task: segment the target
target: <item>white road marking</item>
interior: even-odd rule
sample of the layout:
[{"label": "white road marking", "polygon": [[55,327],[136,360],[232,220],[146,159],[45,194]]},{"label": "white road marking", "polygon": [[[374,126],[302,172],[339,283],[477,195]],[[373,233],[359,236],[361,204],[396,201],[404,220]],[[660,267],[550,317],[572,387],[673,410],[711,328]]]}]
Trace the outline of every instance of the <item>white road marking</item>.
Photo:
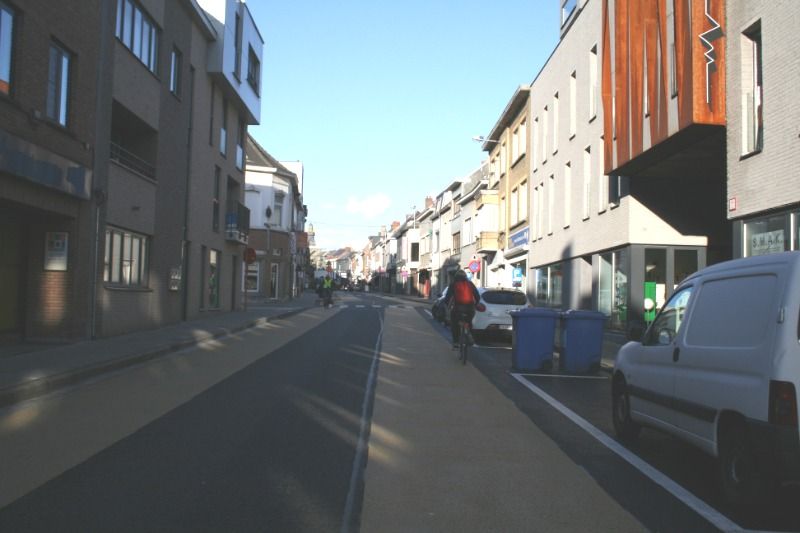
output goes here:
[{"label": "white road marking", "polygon": [[664,474],[646,462],[600,430],[559,402],[554,398],[538,387],[526,380],[522,374],[511,373],[512,377],[569,419],[578,426],[654,482],[663,488],[717,528],[726,532],[739,532],[746,531]]},{"label": "white road marking", "polygon": [[377,380],[377,373],[381,342],[384,330],[384,320],[379,314],[380,328],[376,341],[362,403],[361,416],[359,435],[350,478],[349,487],[342,520],[341,532],[346,533],[350,532],[350,525],[354,522],[355,502],[358,491],[358,487],[363,477],[363,472],[366,465],[366,456],[371,423],[370,416],[370,401],[373,396]]},{"label": "white road marking", "polygon": [[523,376],[540,377],[562,378],[583,379],[605,380],[610,379],[606,376],[593,376],[583,375],[561,374],[534,373],[533,373],[516,373],[515,375]]}]

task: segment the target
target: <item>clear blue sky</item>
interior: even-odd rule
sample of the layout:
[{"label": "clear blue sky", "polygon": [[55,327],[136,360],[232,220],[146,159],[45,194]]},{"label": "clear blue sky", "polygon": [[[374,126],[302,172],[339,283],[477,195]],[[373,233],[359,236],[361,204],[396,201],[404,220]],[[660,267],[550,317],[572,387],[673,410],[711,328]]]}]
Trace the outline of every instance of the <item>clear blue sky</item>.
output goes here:
[{"label": "clear blue sky", "polygon": [[559,0],[409,0],[402,2],[354,0],[294,0],[289,2],[249,1],[248,6],[265,41],[262,69],[262,123],[249,131],[270,154],[280,160],[301,160],[305,167],[304,200],[309,210],[308,222],[314,225],[317,245],[326,249],[365,245],[367,237],[423,205],[425,195],[435,195],[454,180],[471,174],[486,156],[472,136],[489,134],[518,85],[531,83],[558,42]]}]

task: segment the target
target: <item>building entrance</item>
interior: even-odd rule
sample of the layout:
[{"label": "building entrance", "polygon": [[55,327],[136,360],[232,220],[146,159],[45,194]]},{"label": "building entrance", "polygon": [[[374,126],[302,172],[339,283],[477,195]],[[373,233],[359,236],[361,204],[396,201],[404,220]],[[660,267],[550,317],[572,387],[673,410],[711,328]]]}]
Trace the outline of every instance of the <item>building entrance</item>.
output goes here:
[{"label": "building entrance", "polygon": [[19,225],[6,218],[0,218],[0,296],[0,337],[15,337],[21,334],[22,324],[22,294],[23,294],[21,238]]}]

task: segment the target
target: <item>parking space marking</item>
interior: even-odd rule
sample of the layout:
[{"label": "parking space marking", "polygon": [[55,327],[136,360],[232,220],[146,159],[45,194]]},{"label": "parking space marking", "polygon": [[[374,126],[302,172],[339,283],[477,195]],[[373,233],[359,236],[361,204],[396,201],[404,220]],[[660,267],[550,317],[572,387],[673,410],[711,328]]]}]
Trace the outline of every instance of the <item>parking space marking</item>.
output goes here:
[{"label": "parking space marking", "polygon": [[584,379],[606,380],[609,379],[607,376],[593,376],[583,375],[561,374],[532,373],[517,373],[516,375],[528,377],[542,377],[561,378]]},{"label": "parking space marking", "polygon": [[642,473],[652,481],[664,489],[720,530],[728,532],[742,532],[746,531],[715,509],[697,497],[667,476],[630,451],[615,440],[601,431],[541,389],[526,379],[523,374],[511,373],[512,377],[525,387],[545,401],[598,441]]}]

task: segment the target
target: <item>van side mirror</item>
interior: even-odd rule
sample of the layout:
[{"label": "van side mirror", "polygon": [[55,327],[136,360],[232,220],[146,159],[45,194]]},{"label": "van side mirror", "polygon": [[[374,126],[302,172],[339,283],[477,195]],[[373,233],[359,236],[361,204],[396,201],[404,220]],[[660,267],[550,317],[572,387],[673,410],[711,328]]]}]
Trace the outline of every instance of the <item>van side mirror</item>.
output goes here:
[{"label": "van side mirror", "polygon": [[626,336],[629,341],[641,342],[643,338],[646,328],[644,323],[639,321],[632,321],[629,325],[627,329]]}]

